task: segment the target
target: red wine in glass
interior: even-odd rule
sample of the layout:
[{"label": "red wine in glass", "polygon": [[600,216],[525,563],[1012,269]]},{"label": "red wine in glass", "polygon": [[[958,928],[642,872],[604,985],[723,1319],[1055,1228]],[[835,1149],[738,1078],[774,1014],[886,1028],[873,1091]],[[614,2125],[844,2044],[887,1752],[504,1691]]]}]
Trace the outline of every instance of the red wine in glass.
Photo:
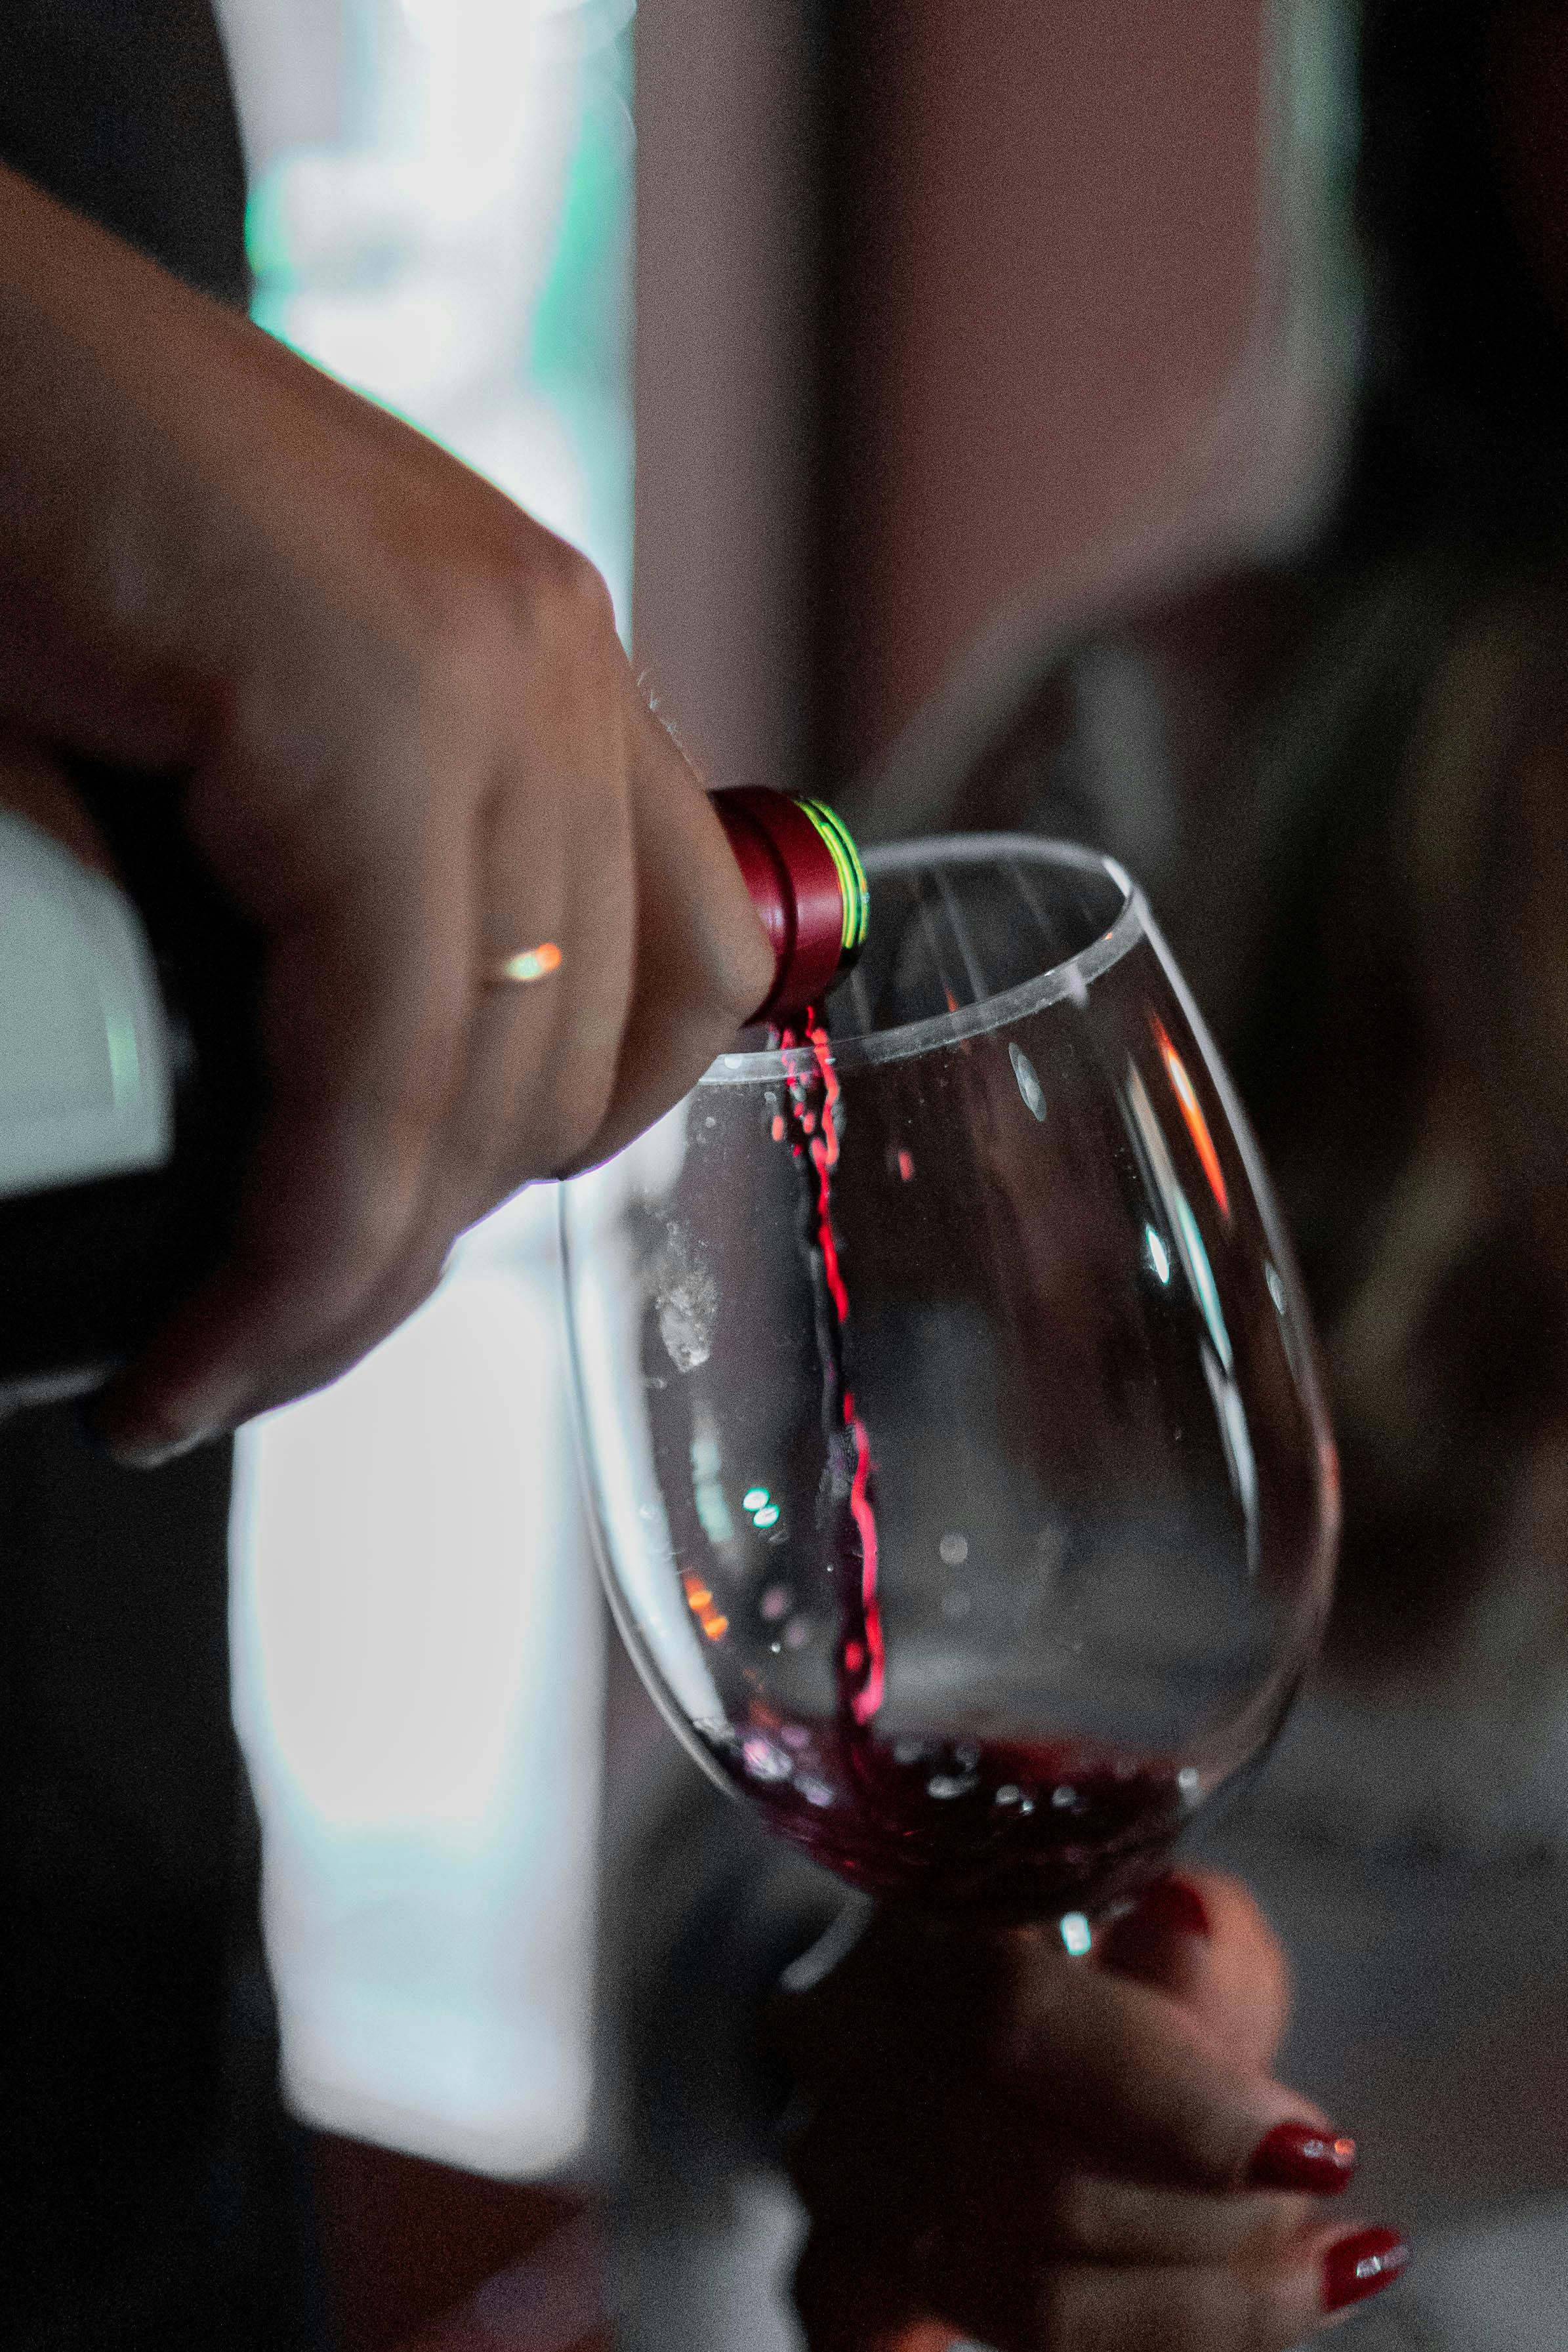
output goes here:
[{"label": "red wine in glass", "polygon": [[840,1619],[837,1640],[837,1707],[831,1727],[782,1721],[759,1701],[746,1736],[722,1759],[773,1829],[864,1892],[985,1925],[1015,1924],[1070,1909],[1090,1889],[1101,1903],[1143,1875],[1181,1828],[1181,1770],[1117,1757],[1085,1741],[1023,1742],[881,1735],[877,1725],[886,1682],[871,1439],[857,1409],[847,1370],[851,1308],[834,1231],[834,1179],[838,1164],[838,1087],[828,1035],[812,1007],[798,1024],[771,1032],[791,1071],[783,1137],[802,1181],[801,1246],[815,1294],[826,1430],[846,1454],[832,1535]]},{"label": "red wine in glass", "polygon": [[758,1720],[724,1760],[737,1786],[760,1808],[770,1827],[863,1892],[981,1926],[1014,1925],[1105,1905],[1156,1874],[1186,1815],[1179,1769],[1115,1758],[1086,1743],[1029,1746],[902,1737],[885,1740],[859,1730]]}]

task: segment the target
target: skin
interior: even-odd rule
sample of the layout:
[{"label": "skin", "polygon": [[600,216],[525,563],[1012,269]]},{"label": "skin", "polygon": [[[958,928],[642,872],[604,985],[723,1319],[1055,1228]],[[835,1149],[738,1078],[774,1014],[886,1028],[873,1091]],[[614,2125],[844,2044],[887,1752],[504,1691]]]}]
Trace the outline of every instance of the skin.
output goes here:
[{"label": "skin", "polygon": [[[108,1402],[109,1434],[122,1454],[153,1460],[333,1378],[383,1337],[432,1288],[456,1235],[522,1183],[604,1156],[681,1096],[767,990],[772,960],[736,868],[695,776],[640,696],[616,638],[608,595],[591,565],[436,446],[9,174],[0,172],[0,720],[34,746],[184,774],[192,837],[268,947],[263,1031],[272,1096],[231,1261],[160,1335]],[[564,950],[560,973],[533,988],[482,991],[481,961],[549,939]]]},{"label": "skin", "polygon": [[1209,1916],[1207,1937],[1180,1931],[1139,1909],[1109,1931],[1089,1962],[1068,1959],[1051,1930],[1021,1930],[987,1939],[879,1916],[847,1958],[814,1986],[784,1996],[779,2027],[813,2105],[792,2168],[812,2223],[795,2287],[811,2352],[943,2352],[956,2336],[975,2337],[998,2352],[1280,2352],[1333,2321],[1321,2311],[1323,2258],[1359,2222],[1332,2201],[1246,2188],[1247,2167],[1264,2134],[1283,2121],[1330,2126],[1321,2112],[1271,2074],[1289,2010],[1288,1969],[1279,1946],[1245,1887],[1215,1874],[1184,1873]]}]

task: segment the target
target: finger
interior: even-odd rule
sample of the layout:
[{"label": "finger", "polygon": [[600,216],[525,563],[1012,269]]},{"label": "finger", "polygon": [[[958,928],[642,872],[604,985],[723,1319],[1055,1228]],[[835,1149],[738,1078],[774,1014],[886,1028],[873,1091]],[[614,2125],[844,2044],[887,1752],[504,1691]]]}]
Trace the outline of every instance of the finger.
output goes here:
[{"label": "finger", "polygon": [[[604,1155],[670,1105],[701,1073],[767,985],[767,949],[732,857],[700,788],[663,730],[656,728],[627,687],[600,698],[610,721],[594,740],[591,711],[556,732],[583,763],[570,835],[551,861],[535,818],[536,797],[516,783],[491,801],[481,833],[478,884],[479,961],[551,939],[563,953],[557,974],[525,990],[479,991],[468,1028],[462,1078],[428,1160],[417,1208],[381,1280],[340,1324],[318,1318],[310,1357],[291,1359],[247,1409],[283,1401],[332,1378],[396,1327],[434,1288],[457,1235],[533,1176]],[[629,709],[642,756],[664,772],[644,785],[641,824],[634,829],[615,719]],[[657,919],[647,933],[633,903],[634,864],[644,877],[643,899]]]},{"label": "finger", "polygon": [[474,948],[470,851],[465,825],[437,824],[426,814],[424,769],[410,741],[383,746],[376,783],[385,819],[345,867],[308,887],[309,856],[291,873],[287,842],[275,845],[276,884],[258,877],[253,908],[271,936],[261,1018],[270,1106],[249,1170],[234,1246],[226,1266],[171,1321],[106,1402],[106,1423],[116,1450],[147,1458],[234,1423],[271,1399],[290,1367],[317,1356],[326,1336],[348,1324],[398,1260],[418,1213],[431,1158],[458,1077],[471,998]]},{"label": "finger", "polygon": [[[331,1335],[328,1358],[297,1376],[296,1389],[316,1384],[357,1360],[412,1313],[436,1286],[457,1238],[530,1180],[548,1173],[602,1121],[613,1082],[631,988],[634,916],[629,823],[616,744],[605,744],[595,773],[584,773],[574,797],[577,827],[595,845],[592,860],[577,858],[559,832],[542,839],[536,800],[515,777],[485,810],[478,840],[476,883],[479,942],[462,1081],[430,1160],[418,1213],[399,1261],[351,1324]],[[560,965],[526,985],[485,986],[481,973],[494,961],[549,942],[561,953]]]},{"label": "finger", "polygon": [[670,738],[629,686],[634,851],[637,878],[636,977],[610,1103],[588,1147],[574,1154],[566,1172],[607,1158],[682,1097],[763,1001],[773,977],[772,953],[728,843],[702,788]]},{"label": "finger", "polygon": [[1275,2259],[1311,2225],[1321,2208],[1310,2195],[1264,2191],[1215,2195],[1159,2188],[1084,2170],[1082,2148],[994,2105],[984,2116],[959,2122],[942,2112],[926,2116],[923,2131],[882,2132],[855,2116],[828,2109],[816,2117],[791,2152],[790,2175],[809,2214],[826,2223],[852,2212],[889,2244],[907,2244],[938,2223],[948,2235],[958,2230],[1003,2266],[1031,2261],[1045,2252],[1061,2259],[1189,2265]]},{"label": "finger", "polygon": [[1112,1976],[1083,1971],[1081,2000],[1054,1998],[1055,1988],[1030,1986],[1025,2017],[1002,2056],[1011,2095],[1065,2129],[1083,2134],[1083,2142],[1113,2166],[1158,2184],[1228,2192],[1249,2179],[1262,2141],[1282,2126],[1316,2126],[1328,2132],[1328,2119],[1298,2094],[1230,2058],[1187,2011],[1168,1997]]},{"label": "finger", "polygon": [[1040,2126],[1066,2135],[1092,2168],[1168,2187],[1226,2192],[1247,2182],[1262,2139],[1283,2124],[1330,2132],[1326,2117],[1298,2095],[1229,2056],[1197,2019],[1171,1997],[1111,1972],[1071,1963],[1044,1930],[986,1938],[942,1932],[883,1915],[823,1983],[780,2012],[786,2045],[807,2088],[847,2082],[866,2109],[910,2116],[938,2099],[964,2095],[978,2105],[999,2099]]},{"label": "finger", "polygon": [[944,2315],[998,2352],[1288,2352],[1330,2323],[1335,2313],[1394,2283],[1403,2264],[1404,2248],[1392,2232],[1342,2233],[1321,2229],[1306,2234],[1279,2260],[1256,2267],[1236,2264],[1175,2269],[1155,2265],[1049,2264],[1018,2273],[971,2269]]},{"label": "finger", "polygon": [[1187,1868],[1169,1875],[1097,1938],[1093,1964],[1172,1995],[1205,2028],[1234,2062],[1268,2071],[1288,2023],[1290,1996],[1289,1964],[1282,1947],[1249,1892],[1238,1880],[1215,1872]]},{"label": "finger", "polygon": [[1197,2266],[1241,2263],[1256,2266],[1282,2259],[1314,2224],[1321,2209],[1307,2196],[1261,2192],[1216,2196],[1162,2189],[1073,2171],[1042,2198],[1029,2195],[1026,2184],[996,2216],[1017,2252],[1029,2245],[1048,2246],[1064,2259],[1106,2261],[1122,2264]]},{"label": "finger", "polygon": [[[435,1202],[447,1240],[532,1179],[549,1173],[602,1124],[614,1082],[632,992],[637,912],[626,757],[615,692],[608,689],[556,741],[526,745],[485,812],[478,845],[480,963],[466,1073],[442,1142]],[[483,970],[522,950],[554,948],[560,961],[538,978],[521,984],[478,985]],[[536,772],[545,761],[558,772],[563,757],[574,764],[562,823],[545,831],[539,812],[563,794],[563,778]]]},{"label": "finger", "polygon": [[[668,1049],[677,1026],[668,1003],[681,990],[682,934],[638,956],[637,866],[655,866],[679,837],[693,792],[706,819],[706,803],[671,741],[658,730],[652,751],[675,772],[674,817],[635,829],[626,741],[617,730],[627,717],[640,741],[648,714],[622,679],[611,678],[597,704],[552,733],[581,765],[567,832],[555,839],[553,897],[545,885],[536,808],[552,796],[527,790],[528,761],[547,756],[538,744],[524,751],[521,774],[487,809],[479,858],[481,955],[486,961],[550,940],[562,962],[539,982],[478,991],[462,1085],[431,1164],[419,1215],[403,1258],[353,1326],[333,1337],[333,1362],[313,1368],[317,1381],[355,1360],[416,1307],[436,1285],[455,1238],[531,1178],[604,1156],[679,1096],[736,1025],[726,1011],[667,1083],[648,1072],[649,1048]],[[700,864],[678,853],[675,870],[702,891]],[[739,884],[726,846],[717,886]],[[672,918],[701,922],[702,908],[687,906]]]},{"label": "finger", "polygon": [[809,2352],[946,2352],[954,2340],[952,2330],[921,2312],[894,2273],[878,2269],[851,2238],[814,2228],[797,2263],[792,2290]]},{"label": "finger", "polygon": [[480,997],[465,1084],[444,1141],[443,1166],[456,1205],[447,1222],[454,1233],[585,1144],[604,1117],[614,1082],[631,994],[637,913],[627,724],[629,677],[605,582],[583,560],[562,550],[570,658],[559,658],[559,626],[526,668],[507,767],[485,812],[477,882],[481,954],[488,964],[531,950],[553,949],[560,959],[542,980],[486,989]]}]

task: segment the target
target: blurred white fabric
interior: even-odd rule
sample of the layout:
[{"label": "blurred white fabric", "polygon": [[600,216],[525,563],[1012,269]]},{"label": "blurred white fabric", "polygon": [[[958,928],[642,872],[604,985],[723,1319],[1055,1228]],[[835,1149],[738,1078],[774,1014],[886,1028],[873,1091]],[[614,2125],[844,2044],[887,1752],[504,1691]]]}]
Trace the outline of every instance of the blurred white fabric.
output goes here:
[{"label": "blurred white fabric", "polygon": [[[291,2097],[313,2121],[431,2157],[508,2175],[557,2169],[582,2147],[588,2105],[603,1685],[603,1624],[577,1496],[555,1289],[552,1202],[541,1195],[511,1205],[463,1245],[438,1297],[349,1380],[248,1432],[241,1449],[234,1525],[235,1701],[266,1831],[268,1925]],[[218,0],[252,182],[247,235],[261,324],[436,437],[589,553],[605,574],[625,623],[630,586],[631,455],[628,297],[631,216],[627,0]]]},{"label": "blurred white fabric", "polygon": [[340,377],[410,419],[590,555],[608,581],[624,632],[629,614],[632,514],[629,324],[632,121],[621,88],[630,0],[218,0],[237,87],[252,185],[247,228],[258,320]]},{"label": "blurred white fabric", "polygon": [[602,1615],[576,1495],[563,1380],[549,1195],[521,1203],[470,1240],[435,1299],[361,1366],[327,1391],[256,1423],[242,1440],[236,1493],[233,1610],[237,1711],[267,1832],[267,1918],[291,2095],[304,2114],[329,2127],[498,2174],[543,2173],[569,2160],[582,2146],[589,2110],[595,1866],[602,1737]]}]

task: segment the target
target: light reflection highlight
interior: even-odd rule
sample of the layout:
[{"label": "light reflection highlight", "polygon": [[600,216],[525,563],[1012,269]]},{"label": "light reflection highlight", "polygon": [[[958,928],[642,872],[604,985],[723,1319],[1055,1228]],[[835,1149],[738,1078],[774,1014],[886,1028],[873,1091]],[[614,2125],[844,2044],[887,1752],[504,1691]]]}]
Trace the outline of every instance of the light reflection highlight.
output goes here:
[{"label": "light reflection highlight", "polygon": [[1211,1133],[1184,1063],[1157,1018],[1152,1024],[1158,1047],[1174,1096],[1221,1215],[1228,1223],[1231,1214],[1226,1184]]},{"label": "light reflection highlight", "polygon": [[691,1570],[684,1569],[681,1572],[681,1581],[689,1606],[707,1640],[718,1642],[729,1631],[729,1619],[720,1609],[710,1588]]}]

